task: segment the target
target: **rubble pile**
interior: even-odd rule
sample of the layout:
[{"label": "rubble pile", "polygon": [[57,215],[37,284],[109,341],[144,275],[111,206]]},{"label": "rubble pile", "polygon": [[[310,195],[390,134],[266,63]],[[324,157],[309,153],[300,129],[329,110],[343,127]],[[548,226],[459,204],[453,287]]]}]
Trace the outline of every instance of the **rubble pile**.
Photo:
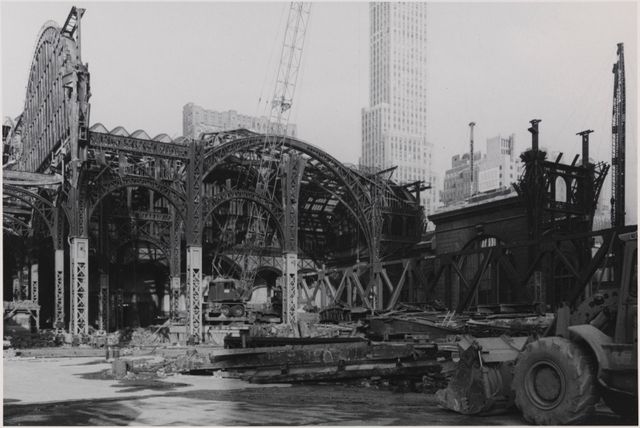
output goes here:
[{"label": "rubble pile", "polygon": [[6,336],[12,348],[19,349],[38,348],[55,347],[62,346],[65,342],[65,338],[63,334],[59,334],[52,330],[42,330],[35,333],[24,333],[11,336]]},{"label": "rubble pile", "polygon": [[169,342],[169,327],[164,325],[162,326],[153,326],[145,328],[138,328],[132,331],[130,337],[129,346],[143,346],[156,345]]},{"label": "rubble pile", "polygon": [[398,376],[387,378],[376,376],[359,380],[354,383],[360,387],[388,390],[400,393],[411,392],[430,394],[434,394],[438,390],[446,387],[449,381],[449,376],[447,376],[439,370],[434,370],[433,372],[422,375],[414,376]]},{"label": "rubble pile", "polygon": [[401,309],[386,312],[370,317],[366,328],[368,337],[379,340],[405,339],[417,335],[430,339],[437,339],[452,335],[470,334],[476,337],[484,337],[499,336],[503,334],[514,335],[527,335],[543,333],[553,320],[553,314],[540,315],[535,313],[510,313],[488,314],[468,312],[460,314],[447,311],[425,311],[409,307],[405,307]]}]

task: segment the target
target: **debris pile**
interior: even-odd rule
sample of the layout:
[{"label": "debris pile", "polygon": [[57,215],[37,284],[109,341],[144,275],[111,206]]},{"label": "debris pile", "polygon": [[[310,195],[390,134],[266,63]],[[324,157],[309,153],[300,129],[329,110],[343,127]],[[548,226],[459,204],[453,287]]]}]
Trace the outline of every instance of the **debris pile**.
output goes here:
[{"label": "debris pile", "polygon": [[59,334],[52,330],[42,330],[35,333],[28,333],[16,334],[11,336],[7,336],[7,340],[9,341],[11,347],[17,349],[40,348],[62,346],[65,342],[65,338],[63,334]]},{"label": "debris pile", "polygon": [[390,311],[369,318],[369,323],[367,327],[367,336],[373,339],[382,340],[402,340],[417,335],[433,340],[440,339],[450,335],[469,334],[476,337],[486,337],[499,336],[503,334],[514,335],[527,335],[543,333],[553,320],[553,314],[540,315],[531,312],[523,313],[486,314],[480,313],[466,313],[458,314],[454,312],[432,311],[425,311],[408,308]]}]

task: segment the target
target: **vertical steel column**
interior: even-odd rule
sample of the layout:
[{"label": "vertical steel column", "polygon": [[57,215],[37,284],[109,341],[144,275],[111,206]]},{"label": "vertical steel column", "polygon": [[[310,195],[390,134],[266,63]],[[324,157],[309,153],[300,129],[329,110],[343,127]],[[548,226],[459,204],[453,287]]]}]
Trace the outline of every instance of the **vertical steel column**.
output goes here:
[{"label": "vertical steel column", "polygon": [[110,268],[109,245],[109,238],[108,225],[105,219],[104,208],[104,204],[101,204],[98,219],[99,225],[98,234],[99,262],[100,266],[98,304],[98,328],[106,332],[109,328],[109,284],[110,280],[109,276]]},{"label": "vertical steel column", "polygon": [[370,186],[370,191],[372,202],[370,213],[370,225],[372,232],[372,240],[370,260],[370,264],[371,274],[367,288],[369,292],[368,300],[375,301],[375,305],[371,304],[370,309],[378,309],[380,310],[384,308],[384,299],[381,274],[380,253],[383,220],[381,210],[384,199],[384,193],[380,191],[379,187],[381,178],[376,175],[375,180]]},{"label": "vertical steel column", "polygon": [[64,249],[56,249],[54,256],[54,274],[55,288],[54,293],[55,297],[54,320],[54,328],[59,329],[64,329],[64,323],[65,314],[64,307]]},{"label": "vertical steel column", "polygon": [[39,288],[38,267],[38,263],[32,263],[31,265],[30,280],[30,284],[31,288],[30,297],[32,302],[38,304],[39,302]]},{"label": "vertical steel column", "polygon": [[89,285],[88,281],[89,277],[89,262],[88,258],[89,248],[89,243],[88,238],[78,237],[72,237],[70,244],[71,259],[72,307],[71,333],[74,334],[88,333],[89,324],[88,319]]},{"label": "vertical steel column", "polygon": [[54,216],[53,240],[54,244],[54,320],[53,327],[56,329],[65,329],[64,288],[64,230],[66,215],[59,204]]},{"label": "vertical steel column", "polygon": [[189,331],[191,335],[196,335],[200,340],[202,335],[202,246],[191,245],[187,247],[187,281],[189,301]]},{"label": "vertical steel column", "polygon": [[[373,287],[374,293],[371,299],[372,301],[371,303],[372,309],[380,310],[384,310],[384,296],[383,292],[382,271],[382,266],[380,261],[374,262],[372,267],[373,279],[374,282]],[[357,269],[353,272],[357,274]]]},{"label": "vertical steel column", "polygon": [[180,295],[181,251],[181,239],[178,221],[179,221],[178,217],[176,213],[175,207],[171,206],[170,212],[171,212],[172,221],[170,229],[169,267],[170,273],[170,289],[171,321],[178,321]]},{"label": "vertical steel column", "polygon": [[29,280],[29,268],[26,263],[22,268],[20,275],[20,290],[19,292],[20,296],[19,300],[29,300],[29,291],[30,287]]},{"label": "vertical steel column", "polygon": [[14,301],[19,300],[20,300],[20,272],[18,272],[17,275],[13,276],[12,281],[13,299]]},{"label": "vertical steel column", "polygon": [[327,286],[325,282],[325,266],[326,265],[322,264],[321,269],[318,273],[318,278],[320,294],[321,302],[321,308],[325,308],[327,305]]},{"label": "vertical steel column", "polygon": [[284,235],[283,254],[284,273],[285,287],[283,291],[283,323],[292,325],[297,323],[298,287],[298,204],[300,185],[306,162],[302,156],[294,154],[287,157],[284,162],[286,166],[282,189],[283,193],[284,225],[283,231]]},{"label": "vertical steel column", "polygon": [[283,294],[283,323],[292,325],[297,323],[298,284],[298,257],[297,253],[284,253],[284,261],[285,291]]},{"label": "vertical steel column", "polygon": [[203,216],[202,195],[203,185],[202,181],[203,169],[204,147],[201,141],[190,141],[189,165],[187,177],[188,192],[185,231],[187,247],[186,259],[187,267],[187,278],[189,321],[189,335],[197,337],[198,341],[202,339],[202,241]]},{"label": "vertical steel column", "polygon": [[180,276],[171,276],[170,280],[171,296],[171,318],[173,322],[178,320],[179,311],[180,287]]},{"label": "vertical steel column", "polygon": [[102,330],[107,331],[109,327],[109,274],[105,273],[101,273],[100,276],[99,306],[99,314],[98,318],[99,324],[99,329]]}]

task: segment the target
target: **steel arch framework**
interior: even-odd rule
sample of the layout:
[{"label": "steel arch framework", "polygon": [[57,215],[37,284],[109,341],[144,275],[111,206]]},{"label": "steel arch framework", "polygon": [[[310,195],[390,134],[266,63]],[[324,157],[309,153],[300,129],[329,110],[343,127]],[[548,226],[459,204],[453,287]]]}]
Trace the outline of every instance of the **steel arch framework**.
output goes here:
[{"label": "steel arch framework", "polygon": [[[364,184],[365,178],[356,174],[326,152],[312,145],[290,137],[283,137],[282,142],[283,146],[304,154],[315,160],[328,169],[344,188],[354,204],[352,208],[356,215],[355,219],[363,232],[371,255],[375,258],[375,236],[370,224],[372,217],[372,203],[371,194]],[[252,135],[248,137],[243,136],[238,139],[215,146],[210,147],[213,143],[213,139],[205,140],[205,157],[204,163],[206,167],[202,177],[207,177],[228,157],[239,152],[261,148],[264,144],[264,135]]]},{"label": "steel arch framework", "polygon": [[[41,30],[33,56],[23,113],[11,131],[7,144],[16,150],[11,153],[15,172],[34,172],[63,176],[63,182],[52,199],[4,184],[4,194],[21,200],[43,219],[54,240],[56,268],[56,325],[64,320],[64,270],[64,233],[68,230],[71,271],[70,287],[72,304],[71,329],[74,333],[88,332],[89,323],[89,239],[94,213],[105,197],[123,188],[144,188],[168,201],[171,218],[171,234],[156,242],[169,245],[168,257],[173,281],[180,281],[182,238],[186,243],[187,285],[190,295],[191,329],[195,334],[201,330],[199,309],[203,227],[207,218],[222,204],[235,200],[251,201],[269,213],[284,242],[285,219],[290,222],[291,205],[276,198],[266,198],[252,186],[260,172],[249,156],[240,168],[232,160],[240,153],[260,154],[266,137],[247,130],[220,132],[198,141],[181,138],[173,140],[163,133],[152,139],[142,130],[130,134],[120,126],[110,132],[98,123],[89,130],[89,72],[80,55],[80,23],[84,10],[74,7],[62,27],[50,21]],[[342,242],[331,236],[334,249],[351,251],[351,258],[359,260],[362,246],[374,265],[379,261],[383,204],[376,200],[380,186],[376,178],[354,171],[317,147],[293,138],[284,138],[281,147],[286,156],[299,156],[306,163],[298,177],[299,207],[295,207],[296,216],[295,227],[307,241],[330,242],[326,235],[345,235],[348,239]],[[221,164],[231,173],[246,174],[248,178],[238,186],[209,195],[206,188],[213,180],[218,182]],[[407,201],[406,195],[395,196],[400,206]],[[366,291],[362,289],[362,299],[367,305]],[[272,190],[282,193],[284,186]]]}]

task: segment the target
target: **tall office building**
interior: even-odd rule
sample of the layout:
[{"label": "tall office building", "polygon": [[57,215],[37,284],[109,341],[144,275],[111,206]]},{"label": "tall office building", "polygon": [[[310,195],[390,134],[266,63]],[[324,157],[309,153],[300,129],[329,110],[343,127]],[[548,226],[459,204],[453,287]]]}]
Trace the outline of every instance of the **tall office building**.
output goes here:
[{"label": "tall office building", "polygon": [[[202,132],[215,132],[243,128],[260,133],[275,132],[276,125],[270,122],[266,116],[256,117],[241,114],[234,110],[222,111],[222,112],[206,109],[193,103],[188,103],[183,108],[183,136],[193,138],[197,138]],[[298,127],[294,124],[287,124],[285,135],[292,137],[296,137]]]},{"label": "tall office building", "polygon": [[432,145],[427,140],[427,19],[426,2],[401,3],[391,2],[377,2],[369,4],[370,20],[370,76],[369,107],[362,110],[362,145],[361,164],[366,167],[380,169],[398,166],[393,178],[402,184],[422,180],[433,188],[421,193],[421,201],[427,215],[435,210],[436,181],[432,169]]}]

